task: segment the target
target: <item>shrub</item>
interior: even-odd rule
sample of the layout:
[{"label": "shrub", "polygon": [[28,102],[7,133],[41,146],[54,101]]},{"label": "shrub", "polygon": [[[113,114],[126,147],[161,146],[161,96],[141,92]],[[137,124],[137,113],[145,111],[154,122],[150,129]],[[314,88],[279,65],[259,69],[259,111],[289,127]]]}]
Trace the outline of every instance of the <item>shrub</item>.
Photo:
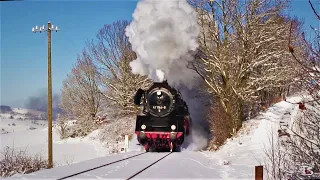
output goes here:
[{"label": "shrub", "polygon": [[93,131],[97,129],[98,129],[99,125],[97,124],[93,118],[88,116],[88,117],[79,118],[74,124],[70,125],[66,119],[62,118],[59,119],[56,127],[61,139],[67,138],[70,137],[72,138],[81,137],[87,136],[89,134]]},{"label": "shrub", "polygon": [[129,135],[129,136],[133,134],[135,129],[135,122],[134,118],[130,117],[123,117],[123,118],[113,121],[105,126],[105,128],[99,133],[100,141],[104,142],[107,147],[110,148],[111,148],[111,152],[117,152],[118,150],[117,144],[121,142],[124,142],[125,138],[125,135]]},{"label": "shrub", "polygon": [[6,147],[2,153],[1,152],[0,169],[1,177],[8,177],[18,173],[27,174],[41,170],[47,168],[48,163],[47,160],[43,159],[40,154],[33,156],[31,156],[27,155],[26,151],[19,150],[19,151],[14,150],[14,148]]},{"label": "shrub", "polygon": [[225,111],[221,106],[222,105],[215,105],[211,110],[209,113],[209,117],[208,118],[210,125],[210,130],[212,133],[212,138],[209,144],[209,150],[216,150],[225,143],[225,142],[232,134],[232,124],[231,119]]}]

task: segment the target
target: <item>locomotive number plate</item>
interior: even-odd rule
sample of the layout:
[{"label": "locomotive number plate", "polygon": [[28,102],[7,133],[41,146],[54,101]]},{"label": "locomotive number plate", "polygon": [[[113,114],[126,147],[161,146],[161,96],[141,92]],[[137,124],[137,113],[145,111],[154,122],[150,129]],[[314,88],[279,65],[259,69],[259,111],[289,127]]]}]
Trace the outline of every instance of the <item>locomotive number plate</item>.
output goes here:
[{"label": "locomotive number plate", "polygon": [[159,110],[166,109],[166,106],[154,106],[151,108]]}]

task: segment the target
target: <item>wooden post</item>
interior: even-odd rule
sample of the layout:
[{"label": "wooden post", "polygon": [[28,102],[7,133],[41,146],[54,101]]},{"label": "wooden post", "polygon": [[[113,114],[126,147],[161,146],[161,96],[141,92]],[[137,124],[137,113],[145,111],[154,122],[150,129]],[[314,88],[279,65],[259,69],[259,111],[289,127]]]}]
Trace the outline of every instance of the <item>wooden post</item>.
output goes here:
[{"label": "wooden post", "polygon": [[48,168],[52,168],[53,166],[53,161],[52,135],[52,88],[51,63],[51,24],[52,23],[48,22],[47,32],[48,40],[48,107],[47,111],[48,119],[48,164]]},{"label": "wooden post", "polygon": [[263,180],[263,166],[255,166],[255,180]]}]

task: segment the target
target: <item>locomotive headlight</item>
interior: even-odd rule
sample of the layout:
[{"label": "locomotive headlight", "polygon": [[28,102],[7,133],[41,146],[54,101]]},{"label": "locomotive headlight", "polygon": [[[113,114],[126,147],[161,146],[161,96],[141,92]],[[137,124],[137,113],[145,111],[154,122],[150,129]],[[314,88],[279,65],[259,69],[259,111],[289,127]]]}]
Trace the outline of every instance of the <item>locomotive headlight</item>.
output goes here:
[{"label": "locomotive headlight", "polygon": [[146,125],[142,124],[144,125],[141,125],[141,129],[144,130],[146,129]]},{"label": "locomotive headlight", "polygon": [[161,91],[157,91],[157,95],[160,96],[161,95]]},{"label": "locomotive headlight", "polygon": [[175,124],[174,126],[173,124],[171,127],[172,130],[175,130],[176,128]]}]

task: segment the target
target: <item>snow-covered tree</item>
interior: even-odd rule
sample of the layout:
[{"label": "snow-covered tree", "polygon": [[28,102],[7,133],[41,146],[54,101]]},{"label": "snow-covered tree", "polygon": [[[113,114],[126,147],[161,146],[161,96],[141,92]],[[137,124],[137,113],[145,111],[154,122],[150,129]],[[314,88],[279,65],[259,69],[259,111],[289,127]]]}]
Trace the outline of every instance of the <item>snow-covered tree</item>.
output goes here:
[{"label": "snow-covered tree", "polygon": [[291,61],[292,57],[286,49],[289,35],[290,19],[281,15],[287,4],[287,0],[279,0],[275,1],[267,0],[250,0],[246,1],[236,0],[216,0],[206,4],[198,3],[199,23],[202,28],[199,40],[200,44],[199,55],[198,61],[190,66],[197,71],[205,81],[210,92],[218,99],[219,103],[225,112],[228,119],[225,124],[232,127],[230,134],[234,133],[240,128],[245,117],[245,105],[259,103],[262,91],[270,91],[281,88],[284,89],[293,83],[298,71],[297,66]]},{"label": "snow-covered tree", "polygon": [[125,29],[129,23],[128,21],[117,21],[113,23],[105,25],[101,28],[97,34],[97,41],[95,42],[88,43],[88,45],[90,52],[93,56],[95,61],[99,64],[99,78],[103,86],[105,87],[103,91],[103,97],[107,100],[109,105],[114,106],[123,114],[135,112],[133,101],[133,97],[136,91],[140,88],[147,88],[150,84],[151,81],[146,77],[138,75],[132,74],[129,64],[132,60],[136,59],[136,54],[132,51],[131,46],[125,34]]},{"label": "snow-covered tree", "polygon": [[98,77],[97,68],[94,64],[92,59],[85,49],[82,54],[78,58],[76,63],[72,69],[71,73],[67,75],[67,79],[63,83],[63,87],[61,91],[61,101],[60,106],[63,111],[64,115],[69,115],[75,117],[87,117],[92,116],[94,117],[97,113],[100,107],[101,101],[101,93],[99,89],[99,84]]}]

